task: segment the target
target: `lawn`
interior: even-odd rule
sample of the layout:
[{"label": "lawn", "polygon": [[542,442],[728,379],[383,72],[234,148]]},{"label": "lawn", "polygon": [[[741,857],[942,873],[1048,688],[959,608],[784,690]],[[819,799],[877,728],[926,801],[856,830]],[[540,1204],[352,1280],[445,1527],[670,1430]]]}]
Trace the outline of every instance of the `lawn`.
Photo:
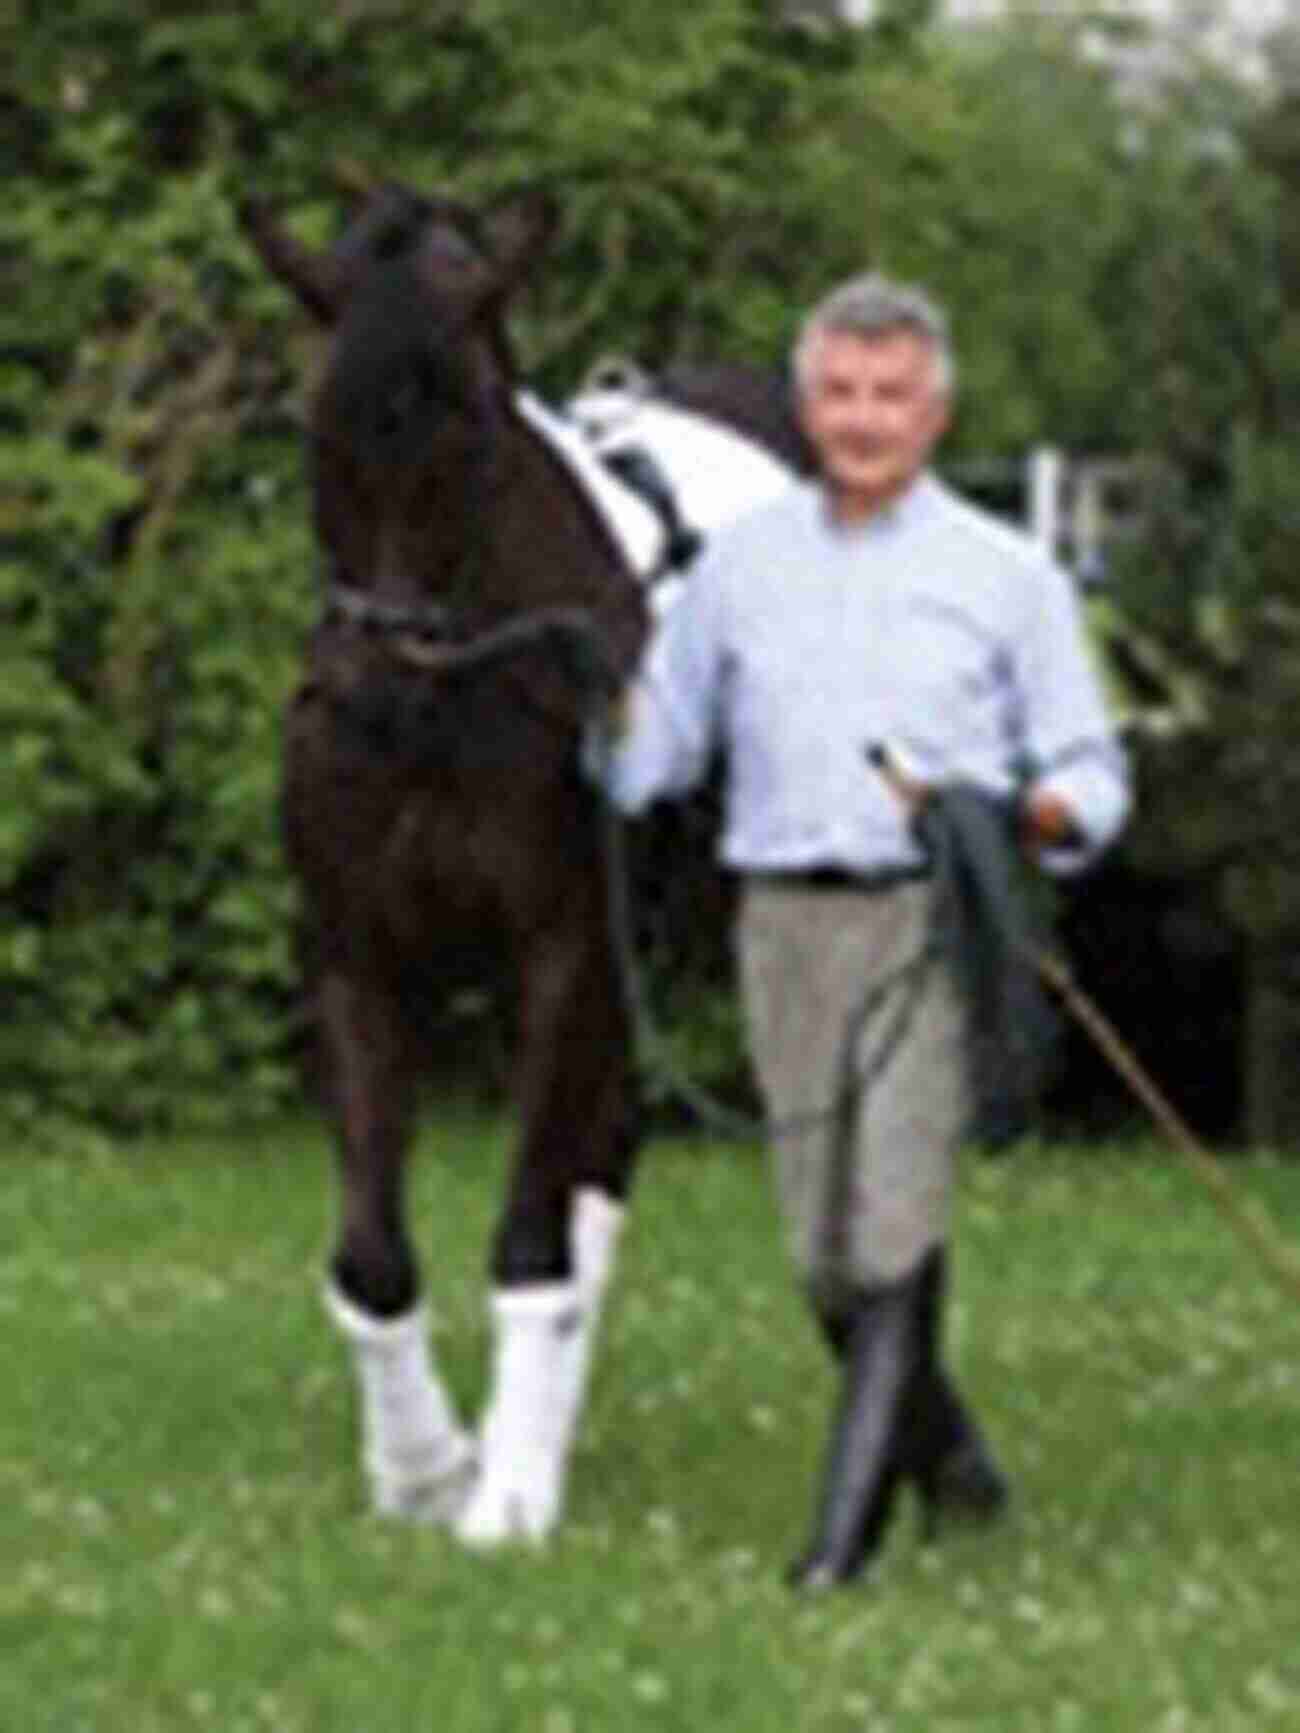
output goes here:
[{"label": "lawn", "polygon": [[[1016,1483],[1015,1515],[992,1535],[956,1534],[926,1549],[907,1510],[872,1577],[851,1591],[804,1603],[782,1588],[781,1567],[801,1538],[832,1380],[782,1262],[760,1157],[752,1150],[677,1143],[650,1148],[607,1322],[564,1531],[545,1554],[467,1557],[446,1536],[372,1520],[362,1506],[347,1368],[317,1301],[333,1206],[324,1134],[296,1124],[271,1134],[62,1158],[10,1151],[0,1184],[0,1731],[11,1733],[637,1733],[946,1733],[1181,1733],[1300,1728],[1296,1563],[1300,1542],[1300,1370],[1297,1307],[1229,1233],[1173,1156],[1154,1149],[1038,1147],[971,1163],[965,1176],[952,1354]],[[463,1405],[477,1407],[485,1376],[483,1259],[506,1148],[501,1126],[458,1113],[423,1137],[411,1189],[448,1378]],[[1293,1241],[1300,1241],[1300,1167],[1256,1158],[1238,1166],[1241,1183]]]}]

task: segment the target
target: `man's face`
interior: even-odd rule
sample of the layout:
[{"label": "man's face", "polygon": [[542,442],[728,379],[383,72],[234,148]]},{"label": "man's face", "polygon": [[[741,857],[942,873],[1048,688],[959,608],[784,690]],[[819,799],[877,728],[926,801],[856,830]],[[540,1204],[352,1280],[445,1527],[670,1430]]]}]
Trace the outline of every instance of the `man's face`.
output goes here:
[{"label": "man's face", "polygon": [[921,472],[948,421],[949,404],[939,384],[937,351],[924,335],[904,328],[870,337],[825,330],[813,339],[800,389],[800,417],[840,516],[847,519],[867,518],[897,498]]}]

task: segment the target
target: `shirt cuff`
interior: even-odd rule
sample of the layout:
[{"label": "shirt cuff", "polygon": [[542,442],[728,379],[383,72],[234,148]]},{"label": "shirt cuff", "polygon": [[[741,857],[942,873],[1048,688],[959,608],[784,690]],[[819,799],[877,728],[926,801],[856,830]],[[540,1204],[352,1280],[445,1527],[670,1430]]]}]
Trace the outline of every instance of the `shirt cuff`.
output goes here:
[{"label": "shirt cuff", "polygon": [[1038,858],[1045,869],[1058,876],[1069,876],[1086,870],[1118,836],[1129,813],[1131,801],[1127,782],[1122,773],[1108,765],[1094,762],[1073,764],[1039,778],[1034,788],[1057,796],[1068,808],[1079,831],[1079,840],[1065,845],[1042,849]]}]

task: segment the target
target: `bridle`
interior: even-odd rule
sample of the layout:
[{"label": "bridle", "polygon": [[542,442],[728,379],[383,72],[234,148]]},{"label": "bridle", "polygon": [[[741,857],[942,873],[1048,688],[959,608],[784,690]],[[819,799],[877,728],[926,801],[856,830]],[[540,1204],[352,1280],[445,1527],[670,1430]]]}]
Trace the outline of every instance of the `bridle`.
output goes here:
[{"label": "bridle", "polygon": [[322,620],[325,625],[340,624],[354,626],[371,635],[389,632],[412,633],[425,639],[449,636],[454,611],[441,603],[404,605],[385,602],[365,592],[332,578],[326,584]]},{"label": "bridle", "polygon": [[519,611],[487,627],[475,627],[468,613],[440,603],[399,604],[386,602],[331,577],[326,584],[321,623],[354,628],[372,639],[389,639],[394,656],[417,667],[436,672],[465,672],[487,668],[549,641],[561,649],[569,667],[587,688],[593,707],[618,688],[622,678],[591,608],[560,604]]},{"label": "bridle", "polygon": [[[475,620],[475,608],[467,601],[398,603],[385,601],[342,580],[328,563],[323,571],[321,626],[350,628],[372,640],[387,641],[395,658],[430,672],[447,673],[486,669],[549,640],[561,648],[568,668],[586,688],[587,702],[594,710],[617,691],[623,677],[591,607],[560,604],[518,611],[484,627]],[[471,467],[474,508],[467,515],[479,528],[455,574],[452,593],[459,599],[475,596],[484,564],[485,540],[481,529],[488,517],[495,461],[484,454],[483,461]]]}]

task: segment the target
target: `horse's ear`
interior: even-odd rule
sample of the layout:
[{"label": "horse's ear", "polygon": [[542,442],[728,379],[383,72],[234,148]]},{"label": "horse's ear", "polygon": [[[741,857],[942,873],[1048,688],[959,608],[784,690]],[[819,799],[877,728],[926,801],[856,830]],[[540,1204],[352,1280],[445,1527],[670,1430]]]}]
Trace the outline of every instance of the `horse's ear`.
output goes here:
[{"label": "horse's ear", "polygon": [[345,226],[352,223],[367,207],[381,189],[376,177],[362,164],[351,158],[337,158],[331,167],[331,178],[342,202]]},{"label": "horse's ear", "polygon": [[239,206],[240,223],[268,270],[292,291],[312,315],[323,324],[332,324],[339,310],[340,288],[337,269],[327,256],[312,251],[300,242],[263,206],[252,200],[246,200]]},{"label": "horse's ear", "polygon": [[509,293],[549,245],[559,227],[559,206],[552,194],[540,187],[526,187],[514,191],[497,200],[484,214],[481,221],[481,236],[492,261],[497,294]]}]

